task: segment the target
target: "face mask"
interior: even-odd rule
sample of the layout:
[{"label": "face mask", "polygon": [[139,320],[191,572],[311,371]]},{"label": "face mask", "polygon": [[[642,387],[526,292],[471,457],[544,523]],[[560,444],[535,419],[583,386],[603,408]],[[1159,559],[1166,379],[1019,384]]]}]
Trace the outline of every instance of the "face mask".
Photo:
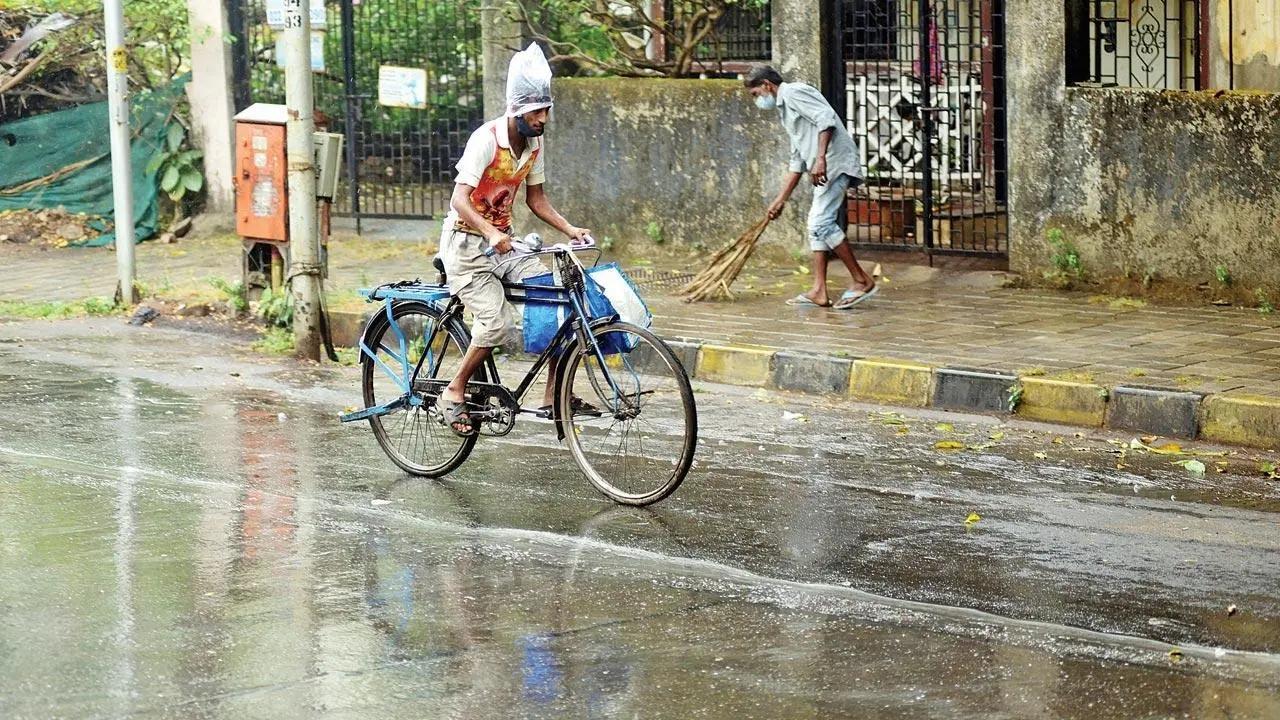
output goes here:
[{"label": "face mask", "polygon": [[526,122],[522,116],[516,116],[516,123],[517,129],[521,136],[529,138],[542,136],[545,128],[536,130]]},{"label": "face mask", "polygon": [[770,110],[776,108],[776,98],[771,95],[763,95],[755,97],[755,103],[761,110]]}]

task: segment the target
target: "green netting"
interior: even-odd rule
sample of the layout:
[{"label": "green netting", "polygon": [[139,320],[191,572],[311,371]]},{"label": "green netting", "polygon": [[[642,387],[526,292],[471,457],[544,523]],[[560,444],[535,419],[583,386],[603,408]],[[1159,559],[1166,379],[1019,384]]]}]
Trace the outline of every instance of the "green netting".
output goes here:
[{"label": "green netting", "polygon": [[[107,102],[100,102],[28,118],[0,126],[0,210],[64,208],[68,212],[109,220],[113,215],[112,183]],[[141,241],[155,235],[158,213],[156,173],[146,173],[148,163],[163,146],[166,122],[185,85],[184,79],[158,91],[137,93],[131,98],[131,155],[134,215],[137,240]],[[114,243],[114,232],[109,232],[86,241],[87,245],[100,246]],[[92,224],[99,229],[106,229],[106,224],[100,221]]]}]

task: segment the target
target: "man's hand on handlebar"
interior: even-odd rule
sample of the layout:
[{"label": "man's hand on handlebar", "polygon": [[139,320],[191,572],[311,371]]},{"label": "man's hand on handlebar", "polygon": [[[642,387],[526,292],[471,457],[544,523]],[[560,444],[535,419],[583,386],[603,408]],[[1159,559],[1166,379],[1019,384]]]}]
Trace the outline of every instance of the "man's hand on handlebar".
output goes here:
[{"label": "man's hand on handlebar", "polygon": [[592,239],[590,230],[586,228],[582,228],[574,226],[570,226],[566,235],[570,238],[572,245],[576,246],[581,245],[588,245],[593,244],[594,240]]},{"label": "man's hand on handlebar", "polygon": [[510,235],[496,230],[494,233],[487,237],[490,246],[497,254],[506,254],[512,250],[512,239]]}]

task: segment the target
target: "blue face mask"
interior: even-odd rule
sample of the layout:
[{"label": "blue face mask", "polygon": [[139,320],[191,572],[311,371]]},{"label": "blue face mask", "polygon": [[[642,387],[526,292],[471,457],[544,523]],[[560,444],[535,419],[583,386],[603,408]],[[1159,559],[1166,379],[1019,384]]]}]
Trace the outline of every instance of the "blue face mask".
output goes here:
[{"label": "blue face mask", "polygon": [[755,97],[755,103],[761,110],[770,110],[776,108],[776,98],[771,95],[764,95]]}]

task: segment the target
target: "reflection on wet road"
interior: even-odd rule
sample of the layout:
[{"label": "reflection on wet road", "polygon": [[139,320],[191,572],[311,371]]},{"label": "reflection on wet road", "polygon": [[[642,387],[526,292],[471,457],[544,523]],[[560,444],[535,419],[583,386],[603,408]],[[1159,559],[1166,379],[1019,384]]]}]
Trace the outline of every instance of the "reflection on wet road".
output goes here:
[{"label": "reflection on wet road", "polygon": [[1105,441],[1070,436],[1057,445],[1029,430],[955,421],[956,436],[1002,439],[981,450],[947,454],[933,451],[933,419],[883,420],[865,407],[789,399],[804,421],[781,421],[782,405],[749,392],[704,385],[698,394],[704,425],[698,467],[674,497],[649,511],[616,508],[592,492],[546,425],[522,424],[510,438],[483,441],[470,461],[446,482],[405,478],[381,454],[366,427],[340,427],[333,416],[357,394],[351,371],[293,369],[235,358],[211,336],[73,322],[0,327],[0,717],[467,717],[814,718],[837,717],[1280,717],[1280,493],[1273,482],[1227,473],[1196,480],[1161,458],[1134,457],[1120,470]]}]

